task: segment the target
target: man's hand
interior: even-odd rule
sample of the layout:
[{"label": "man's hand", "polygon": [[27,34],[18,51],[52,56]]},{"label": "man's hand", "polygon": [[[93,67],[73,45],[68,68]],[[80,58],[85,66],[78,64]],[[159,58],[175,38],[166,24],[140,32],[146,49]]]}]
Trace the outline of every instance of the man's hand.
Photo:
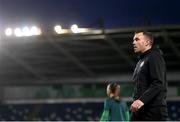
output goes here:
[{"label": "man's hand", "polygon": [[145,104],[140,100],[135,100],[131,105],[130,110],[131,112],[135,112],[143,106]]}]

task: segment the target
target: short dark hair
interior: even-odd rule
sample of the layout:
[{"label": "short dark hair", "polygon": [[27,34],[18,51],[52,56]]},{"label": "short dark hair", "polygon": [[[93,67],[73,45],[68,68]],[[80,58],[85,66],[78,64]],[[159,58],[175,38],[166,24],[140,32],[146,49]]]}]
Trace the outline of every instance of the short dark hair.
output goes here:
[{"label": "short dark hair", "polygon": [[142,30],[137,30],[139,31],[135,31],[135,34],[139,33],[143,33],[143,35],[144,35],[150,39],[150,43],[152,46],[154,42],[154,38],[152,33],[148,31]]}]

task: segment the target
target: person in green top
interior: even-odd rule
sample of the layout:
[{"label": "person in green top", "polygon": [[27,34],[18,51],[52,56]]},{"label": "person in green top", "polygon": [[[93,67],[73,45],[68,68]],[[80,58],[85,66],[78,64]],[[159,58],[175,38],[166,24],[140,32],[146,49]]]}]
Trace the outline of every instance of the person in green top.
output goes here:
[{"label": "person in green top", "polygon": [[113,82],[107,85],[107,94],[108,98],[105,100],[104,105],[104,109],[101,117],[100,122],[107,121],[129,121],[129,110],[127,105],[125,101],[121,99],[120,94],[120,86],[117,82]]}]

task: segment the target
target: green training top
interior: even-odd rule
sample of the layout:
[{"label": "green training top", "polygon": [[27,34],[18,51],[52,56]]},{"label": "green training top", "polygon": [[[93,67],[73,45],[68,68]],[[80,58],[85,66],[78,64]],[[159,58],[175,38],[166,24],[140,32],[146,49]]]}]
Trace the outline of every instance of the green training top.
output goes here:
[{"label": "green training top", "polygon": [[104,103],[104,110],[100,121],[129,121],[129,110],[125,101],[121,100],[119,102],[114,99],[114,97],[110,97],[112,98],[107,98]]}]

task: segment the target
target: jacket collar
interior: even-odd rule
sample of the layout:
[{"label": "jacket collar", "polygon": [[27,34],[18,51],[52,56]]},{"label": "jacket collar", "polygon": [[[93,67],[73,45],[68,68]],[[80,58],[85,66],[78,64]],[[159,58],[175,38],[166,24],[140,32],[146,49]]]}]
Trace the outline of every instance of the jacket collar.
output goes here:
[{"label": "jacket collar", "polygon": [[152,51],[152,48],[151,48],[138,56],[140,56],[140,59],[144,58],[144,57]]}]

